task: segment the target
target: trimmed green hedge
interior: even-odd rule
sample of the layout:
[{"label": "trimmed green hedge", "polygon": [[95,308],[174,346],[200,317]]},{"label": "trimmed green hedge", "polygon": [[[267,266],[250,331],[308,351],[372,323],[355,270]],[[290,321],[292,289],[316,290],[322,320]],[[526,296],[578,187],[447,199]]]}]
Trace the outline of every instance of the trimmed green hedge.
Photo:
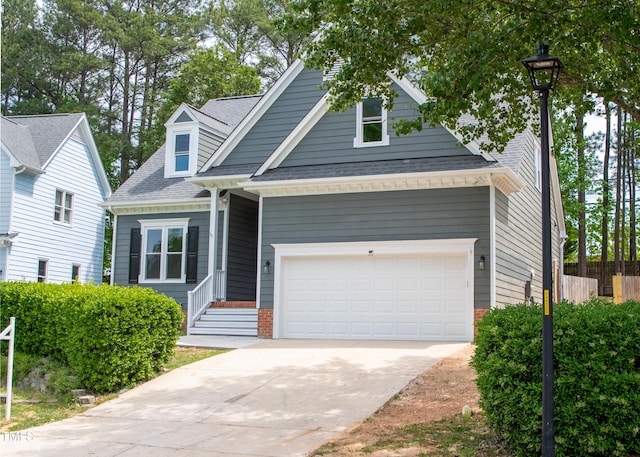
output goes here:
[{"label": "trimmed green hedge", "polygon": [[79,380],[85,388],[100,392],[113,391],[150,378],[158,372],[171,355],[179,334],[179,327],[183,317],[180,306],[172,299],[146,288],[68,284],[20,283],[0,283],[1,329],[7,325],[10,316],[16,316],[16,351],[57,359],[67,364],[78,373]]},{"label": "trimmed green hedge", "polygon": [[[640,303],[630,302],[620,305],[594,300],[581,306],[564,303],[554,306],[554,415],[556,456],[627,456],[640,453]],[[478,372],[477,383],[481,397],[480,404],[491,427],[505,439],[518,457],[536,456],[541,454],[542,380],[542,339],[541,335],[542,313],[540,306],[519,305],[489,311],[478,325],[477,346],[472,365]]]}]

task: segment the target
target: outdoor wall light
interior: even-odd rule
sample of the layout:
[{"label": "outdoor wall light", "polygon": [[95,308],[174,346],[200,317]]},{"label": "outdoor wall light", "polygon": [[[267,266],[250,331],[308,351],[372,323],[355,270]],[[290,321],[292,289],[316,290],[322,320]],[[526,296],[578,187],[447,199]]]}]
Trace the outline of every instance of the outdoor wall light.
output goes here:
[{"label": "outdoor wall light", "polygon": [[269,274],[270,272],[271,263],[268,259],[264,264],[262,268],[263,273],[265,274]]},{"label": "outdoor wall light", "polygon": [[480,270],[484,270],[485,268],[485,256],[483,255],[481,255],[479,260],[478,263],[478,269]]}]

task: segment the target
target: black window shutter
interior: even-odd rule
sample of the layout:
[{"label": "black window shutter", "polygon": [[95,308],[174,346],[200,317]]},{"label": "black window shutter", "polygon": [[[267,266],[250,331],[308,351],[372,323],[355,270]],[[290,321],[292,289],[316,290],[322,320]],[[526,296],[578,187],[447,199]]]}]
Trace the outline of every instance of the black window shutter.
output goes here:
[{"label": "black window shutter", "polygon": [[197,261],[198,241],[199,227],[195,226],[196,227],[189,227],[187,237],[187,260],[186,283],[197,283]]},{"label": "black window shutter", "polygon": [[129,277],[128,282],[131,284],[137,284],[140,270],[141,250],[141,232],[140,228],[132,228],[130,235],[129,271]]}]

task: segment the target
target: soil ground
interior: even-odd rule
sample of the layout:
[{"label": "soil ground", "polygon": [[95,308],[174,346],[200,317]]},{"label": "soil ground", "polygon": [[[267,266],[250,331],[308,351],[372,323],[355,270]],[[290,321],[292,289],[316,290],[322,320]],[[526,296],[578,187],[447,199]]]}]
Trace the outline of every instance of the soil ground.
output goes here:
[{"label": "soil ground", "polygon": [[475,415],[481,410],[478,405],[479,395],[475,382],[476,372],[468,365],[476,347],[471,345],[442,360],[413,380],[398,394],[375,414],[353,430],[346,432],[336,440],[310,455],[337,457],[371,456],[376,457],[399,457],[420,455],[421,450],[413,446],[402,449],[382,449],[372,451],[366,447],[384,440],[394,440],[397,436],[398,430],[411,424],[435,422],[457,415],[462,415],[463,406],[468,405]]}]

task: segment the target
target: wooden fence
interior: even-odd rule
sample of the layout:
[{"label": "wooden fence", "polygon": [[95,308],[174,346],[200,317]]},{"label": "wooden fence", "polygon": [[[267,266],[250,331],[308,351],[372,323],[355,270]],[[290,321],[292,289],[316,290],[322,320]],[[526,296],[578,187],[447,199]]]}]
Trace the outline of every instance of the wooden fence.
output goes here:
[{"label": "wooden fence", "polygon": [[592,298],[598,296],[598,280],[593,278],[589,278],[567,275],[563,275],[562,279],[563,293],[563,298],[568,301],[577,304],[585,302]]},{"label": "wooden fence", "polygon": [[628,300],[640,301],[640,276],[627,276],[617,275],[613,277],[613,283],[614,303],[622,303]]},{"label": "wooden fence", "polygon": [[[599,288],[598,295],[605,296],[613,296],[613,286],[612,279],[616,274],[614,261],[609,261],[604,263],[597,261],[592,262],[587,262],[587,266],[586,277],[598,279],[599,283]],[[640,275],[638,262],[626,261],[624,264],[623,275],[636,276]],[[563,267],[563,271],[565,275],[579,276],[578,263],[565,263]]]}]

